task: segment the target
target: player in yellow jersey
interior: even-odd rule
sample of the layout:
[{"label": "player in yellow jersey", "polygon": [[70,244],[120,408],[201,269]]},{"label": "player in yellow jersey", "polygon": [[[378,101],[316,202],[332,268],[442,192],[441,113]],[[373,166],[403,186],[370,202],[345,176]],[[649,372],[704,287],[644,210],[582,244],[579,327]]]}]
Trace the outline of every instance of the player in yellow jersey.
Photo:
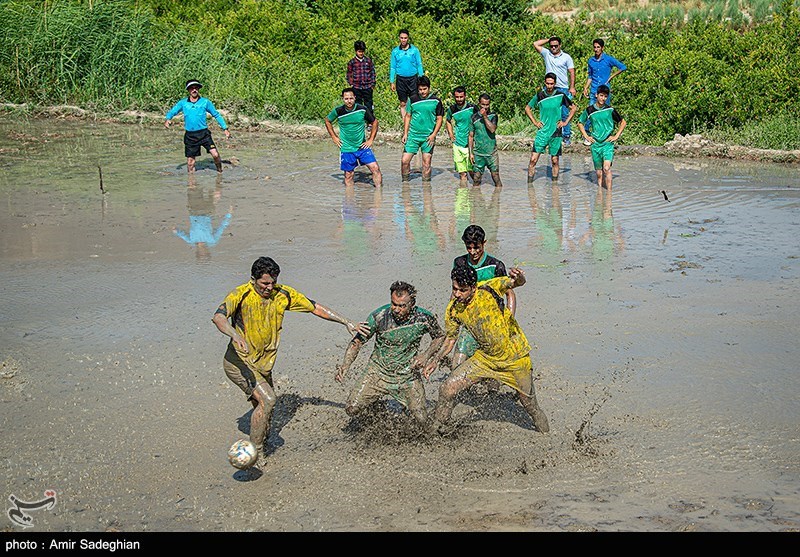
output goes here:
[{"label": "player in yellow jersey", "polygon": [[246,394],[254,409],[251,418],[250,439],[258,450],[259,456],[256,466],[262,469],[264,464],[264,444],[269,432],[272,414],[277,398],[273,383],[272,371],[276,358],[285,311],[308,312],[324,319],[345,325],[349,333],[354,336],[359,332],[365,335],[370,332],[365,323],[356,323],[340,316],[320,303],[311,300],[297,290],[277,282],[281,267],[270,257],[260,257],[251,266],[251,280],[230,292],[214,314],[212,321],[221,333],[231,338],[223,360],[223,368],[228,378]]},{"label": "player in yellow jersey", "polygon": [[523,271],[518,268],[509,268],[507,276],[493,278],[478,286],[477,273],[471,266],[459,265],[451,270],[452,296],[445,313],[445,328],[446,340],[437,354],[424,369],[426,379],[438,368],[440,362],[455,346],[460,326],[465,326],[477,342],[479,348],[466,361],[454,369],[440,387],[433,422],[429,425],[432,431],[442,431],[442,426],[449,421],[458,393],[484,379],[494,379],[516,390],[523,407],[531,417],[535,428],[542,433],[549,432],[549,424],[546,416],[538,404],[534,390],[532,362],[529,353],[532,348],[513,315],[505,305],[504,296],[509,289],[522,286],[526,281]]}]

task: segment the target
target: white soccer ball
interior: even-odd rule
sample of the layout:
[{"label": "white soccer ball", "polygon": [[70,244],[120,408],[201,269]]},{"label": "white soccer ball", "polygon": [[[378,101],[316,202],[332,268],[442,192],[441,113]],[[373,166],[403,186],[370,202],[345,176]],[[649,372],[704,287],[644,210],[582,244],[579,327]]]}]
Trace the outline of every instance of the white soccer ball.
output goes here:
[{"label": "white soccer ball", "polygon": [[256,463],[258,456],[257,450],[254,444],[248,440],[241,439],[235,442],[228,451],[228,458],[231,465],[238,469],[246,469],[251,467]]}]

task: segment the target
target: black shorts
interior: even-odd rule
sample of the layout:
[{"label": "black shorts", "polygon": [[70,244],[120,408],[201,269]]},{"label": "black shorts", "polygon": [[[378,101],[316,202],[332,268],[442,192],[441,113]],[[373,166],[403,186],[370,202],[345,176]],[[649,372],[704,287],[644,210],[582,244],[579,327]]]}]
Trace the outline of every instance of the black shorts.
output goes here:
[{"label": "black shorts", "polygon": [[366,89],[354,88],[355,96],[356,103],[361,104],[365,106],[371,110],[373,110],[373,89]]},{"label": "black shorts", "polygon": [[409,96],[413,95],[418,93],[418,76],[414,76],[408,77],[396,76],[395,85],[396,83],[396,92],[400,102],[406,102]]},{"label": "black shorts", "polygon": [[205,148],[207,153],[211,151],[211,150],[216,148],[211,135],[210,130],[207,128],[203,130],[191,131],[186,131],[184,136],[185,154],[186,158],[195,158],[201,154],[201,147]]}]

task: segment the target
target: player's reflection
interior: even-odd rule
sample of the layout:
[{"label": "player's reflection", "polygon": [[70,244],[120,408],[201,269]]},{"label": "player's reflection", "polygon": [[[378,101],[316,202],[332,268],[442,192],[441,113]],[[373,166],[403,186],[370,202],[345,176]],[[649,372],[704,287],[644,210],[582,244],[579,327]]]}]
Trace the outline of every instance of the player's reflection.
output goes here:
[{"label": "player's reflection", "polygon": [[598,261],[610,261],[614,254],[624,251],[625,245],[619,224],[615,226],[612,210],[612,191],[598,186],[595,197],[589,229],[582,240],[583,244],[590,243],[592,256]]},{"label": "player's reflection", "polygon": [[224,231],[230,223],[232,217],[233,207],[231,204],[227,213],[220,220],[216,230],[213,225],[213,220],[216,215],[216,207],[222,196],[222,186],[221,177],[217,178],[215,188],[211,190],[197,184],[196,176],[190,176],[187,190],[187,203],[189,214],[189,230],[187,231],[174,227],[172,232],[187,243],[195,248],[195,253],[198,261],[207,261],[210,257],[210,248],[218,243]]},{"label": "player's reflection", "polygon": [[358,182],[351,186],[345,186],[341,212],[341,220],[338,226],[336,235],[342,243],[345,253],[350,257],[357,259],[372,255],[379,250],[379,241],[381,237],[381,229],[379,216],[383,197],[383,188],[367,187],[360,187]]},{"label": "player's reflection", "polygon": [[472,212],[472,196],[471,194],[472,186],[460,186],[455,189],[455,194],[453,212],[448,224],[448,239],[451,244],[458,246],[462,243],[461,236],[465,228],[471,224]]},{"label": "player's reflection", "polygon": [[473,187],[470,192],[471,200],[471,220],[470,224],[475,224],[480,226],[484,229],[486,236],[486,250],[498,251],[497,240],[500,217],[500,196],[502,191],[502,187],[493,187],[491,195],[487,198],[480,187]]},{"label": "player's reflection", "polygon": [[553,182],[550,189],[549,199],[539,200],[534,184],[528,184],[528,192],[529,202],[533,213],[534,223],[538,232],[542,252],[560,255],[564,241],[563,208],[561,202],[561,188],[558,182]]},{"label": "player's reflection", "polygon": [[426,182],[412,192],[409,182],[403,182],[401,190],[402,211],[396,211],[395,217],[410,243],[415,254],[431,258],[436,254],[444,250],[446,246],[446,237],[439,226],[432,195],[431,184]]}]

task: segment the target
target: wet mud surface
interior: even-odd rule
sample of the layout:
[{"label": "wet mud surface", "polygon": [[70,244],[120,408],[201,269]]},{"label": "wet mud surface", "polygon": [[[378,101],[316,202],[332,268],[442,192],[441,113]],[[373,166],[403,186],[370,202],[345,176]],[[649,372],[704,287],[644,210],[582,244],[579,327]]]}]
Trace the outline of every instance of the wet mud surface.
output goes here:
[{"label": "wet mud surface", "polygon": [[[343,188],[337,153],[330,142],[242,132],[228,142],[216,137],[226,167],[220,178],[204,153],[194,181],[187,178],[180,131],[83,122],[3,119],[0,158],[0,273],[4,291],[0,309],[0,411],[3,495],[31,501],[51,489],[59,494],[55,508],[31,512],[33,531],[556,531],[799,531],[800,518],[800,385],[797,331],[800,325],[800,176],[795,165],[621,155],[615,162],[613,197],[597,189],[587,154],[566,153],[558,182],[550,180],[546,158],[540,159],[533,187],[526,184],[527,153],[501,153],[504,189],[459,187],[448,147],[436,147],[432,183],[424,186],[418,174],[400,184],[400,147],[387,142],[374,148],[385,177],[383,190],[373,189],[368,173],[358,171],[354,189]],[[269,439],[269,464],[260,478],[234,469],[227,462],[226,449],[248,433],[250,406],[221,370],[226,343],[210,319],[227,292],[246,280],[253,259],[268,254],[282,266],[280,280],[354,320],[388,302],[391,281],[406,280],[418,288],[418,303],[441,317],[450,293],[449,269],[463,248],[459,235],[472,222],[488,230],[487,252],[525,269],[529,282],[517,291],[517,318],[532,344],[538,398],[551,423],[550,434],[536,433],[510,390],[490,393],[480,384],[460,398],[448,436],[422,437],[397,405],[382,402],[354,420],[344,413],[344,403],[373,346],[368,342],[342,386],[332,378],[349,339],[345,328],[306,314],[287,314],[274,377],[279,397]],[[211,221],[211,240],[203,246],[190,242],[191,223]],[[446,371],[441,369],[425,384],[431,407]],[[4,514],[0,531],[21,531]]]}]

